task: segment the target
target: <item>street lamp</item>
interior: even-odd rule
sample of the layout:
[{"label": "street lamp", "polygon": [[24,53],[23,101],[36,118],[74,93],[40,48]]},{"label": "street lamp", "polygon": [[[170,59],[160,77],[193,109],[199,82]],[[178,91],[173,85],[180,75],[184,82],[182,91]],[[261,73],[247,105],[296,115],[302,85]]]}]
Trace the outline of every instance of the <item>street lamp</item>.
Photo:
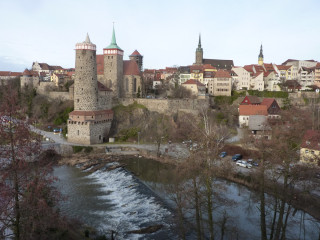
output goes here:
[{"label": "street lamp", "polygon": [[140,143],[140,132],[138,132],[138,146]]}]

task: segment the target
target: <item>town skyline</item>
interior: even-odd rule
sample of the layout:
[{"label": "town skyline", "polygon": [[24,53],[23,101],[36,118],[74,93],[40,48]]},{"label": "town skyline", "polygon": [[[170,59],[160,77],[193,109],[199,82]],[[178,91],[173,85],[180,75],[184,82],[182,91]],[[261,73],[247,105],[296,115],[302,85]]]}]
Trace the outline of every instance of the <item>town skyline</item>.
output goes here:
[{"label": "town skyline", "polygon": [[[283,1],[279,3],[273,0],[266,4],[247,0],[240,2],[230,0],[226,3],[203,1],[197,3],[177,1],[173,3],[166,1],[160,3],[150,3],[146,1],[123,2],[99,1],[69,1],[65,4],[61,1],[49,2],[34,0],[27,3],[20,1],[0,2],[1,9],[15,9],[15,15],[10,11],[6,11],[0,16],[2,28],[6,33],[0,41],[0,70],[22,71],[26,68],[30,68],[34,61],[43,62],[68,68],[74,67],[74,54],[75,44],[83,41],[88,32],[92,42],[97,45],[97,54],[102,54],[102,49],[110,44],[113,24],[115,21],[115,27],[117,43],[124,51],[124,59],[128,59],[129,55],[136,49],[144,56],[144,68],[163,68],[176,65],[181,66],[189,65],[194,63],[194,56],[200,34],[205,58],[222,59],[232,59],[237,67],[249,64],[256,64],[261,44],[263,45],[265,62],[280,64],[289,58],[305,60],[319,60],[320,50],[317,44],[320,38],[316,30],[316,24],[320,19],[316,11],[319,2],[311,0],[303,3],[299,1]],[[305,9],[309,5],[314,7]]]}]

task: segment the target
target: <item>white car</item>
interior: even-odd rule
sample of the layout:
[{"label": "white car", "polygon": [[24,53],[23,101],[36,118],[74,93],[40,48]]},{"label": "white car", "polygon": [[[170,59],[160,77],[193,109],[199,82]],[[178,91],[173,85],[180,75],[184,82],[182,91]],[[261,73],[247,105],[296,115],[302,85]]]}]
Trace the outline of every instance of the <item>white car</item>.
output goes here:
[{"label": "white car", "polygon": [[236,165],[246,168],[250,168],[248,169],[252,168],[252,165],[248,163],[247,162],[242,160],[238,160],[236,163]]}]

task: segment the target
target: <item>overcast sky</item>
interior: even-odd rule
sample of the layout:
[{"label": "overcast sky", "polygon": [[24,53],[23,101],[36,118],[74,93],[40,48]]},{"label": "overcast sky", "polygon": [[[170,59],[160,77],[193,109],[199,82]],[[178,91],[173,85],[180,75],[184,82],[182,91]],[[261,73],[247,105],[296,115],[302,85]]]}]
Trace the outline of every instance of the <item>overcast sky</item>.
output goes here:
[{"label": "overcast sky", "polygon": [[195,1],[183,0],[43,0],[0,0],[0,7],[1,11],[0,18],[1,35],[0,40],[0,70],[23,71],[25,67],[30,68],[33,61],[45,62],[51,65],[59,65],[66,68],[74,66],[75,50],[75,43],[84,41],[88,31],[91,41],[97,45],[97,54],[101,54],[104,47],[108,46],[111,40],[112,26],[114,21],[118,45],[124,50],[125,60],[136,48],[144,57],[144,68],[162,68],[175,65],[183,66],[192,64],[195,60],[195,52],[198,42],[199,33],[201,33],[204,58],[225,59],[233,59],[235,65],[240,66],[248,64],[256,64],[261,42],[263,46],[265,62],[280,64],[289,58],[320,60],[320,0],[218,0],[199,0]]}]

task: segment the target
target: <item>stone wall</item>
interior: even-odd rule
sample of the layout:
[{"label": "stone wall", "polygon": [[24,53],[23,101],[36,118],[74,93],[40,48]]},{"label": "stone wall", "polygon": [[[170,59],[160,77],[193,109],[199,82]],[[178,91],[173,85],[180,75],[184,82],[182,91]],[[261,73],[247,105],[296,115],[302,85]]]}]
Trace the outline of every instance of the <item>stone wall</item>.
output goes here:
[{"label": "stone wall", "polygon": [[135,101],[139,104],[145,105],[148,109],[148,110],[157,112],[162,113],[170,113],[168,114],[174,113],[178,111],[185,110],[183,111],[193,112],[193,111],[197,112],[203,108],[207,109],[208,107],[209,109],[209,99],[145,99],[135,98],[133,99],[119,99],[119,103],[124,105],[126,106],[133,103]]},{"label": "stone wall", "polygon": [[103,143],[103,140],[106,140],[111,126],[111,122],[98,123],[92,124],[93,123],[86,124],[82,124],[82,122],[81,122],[74,124],[69,124],[68,122],[68,142],[87,145]]},{"label": "stone wall", "polygon": [[37,92],[38,93],[43,95],[47,95],[50,90],[52,89],[56,89],[58,87],[56,87],[54,82],[38,82],[40,83],[36,86]]},{"label": "stone wall", "polygon": [[69,92],[49,92],[48,95],[47,95],[50,100],[64,100],[62,101],[70,100],[70,97]]}]

